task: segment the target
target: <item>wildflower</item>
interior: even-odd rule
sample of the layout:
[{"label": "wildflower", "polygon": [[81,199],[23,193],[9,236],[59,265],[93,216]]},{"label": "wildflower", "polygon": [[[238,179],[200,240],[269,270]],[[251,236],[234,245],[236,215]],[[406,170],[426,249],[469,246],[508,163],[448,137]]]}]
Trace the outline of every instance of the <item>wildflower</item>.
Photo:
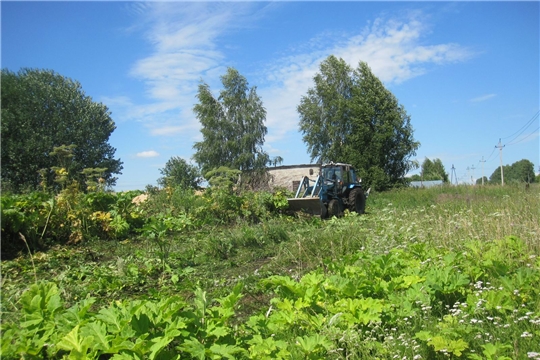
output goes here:
[{"label": "wildflower", "polygon": [[540,353],[534,352],[528,352],[527,355],[528,358],[536,358],[534,359],[540,358]]},{"label": "wildflower", "polygon": [[522,333],[521,336],[523,338],[529,338],[533,336],[532,334],[526,331]]}]

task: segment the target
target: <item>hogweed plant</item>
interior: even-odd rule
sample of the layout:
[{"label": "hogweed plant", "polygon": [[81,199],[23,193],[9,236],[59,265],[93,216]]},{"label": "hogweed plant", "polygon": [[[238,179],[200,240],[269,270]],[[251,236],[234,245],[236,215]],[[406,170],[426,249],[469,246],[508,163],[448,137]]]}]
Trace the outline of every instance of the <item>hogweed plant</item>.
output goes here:
[{"label": "hogweed plant", "polygon": [[[56,275],[53,282],[38,282],[21,295],[24,283],[19,275],[32,267],[23,260],[3,264],[3,272],[8,279],[2,286],[13,301],[8,313],[3,303],[2,330],[2,357],[7,359],[24,358],[96,358],[203,359],[208,358],[257,359],[540,359],[540,263],[538,252],[540,195],[536,192],[510,188],[458,188],[404,191],[371,195],[365,215],[350,214],[325,221],[309,217],[278,217],[258,223],[245,222],[202,230],[192,225],[198,213],[191,212],[184,217],[164,215],[157,220],[147,219],[143,240],[117,245],[128,256],[101,262],[97,259],[67,268],[62,262],[76,255],[78,250],[70,250],[59,257],[36,254],[36,271],[46,268]],[[174,280],[153,282],[153,269],[167,265],[177,276]],[[160,259],[138,248],[146,244],[154,241]],[[197,255],[189,259],[190,272],[182,273],[186,265],[186,245]],[[145,290],[136,297],[134,292],[142,283]],[[262,254],[254,262],[253,253]]]}]

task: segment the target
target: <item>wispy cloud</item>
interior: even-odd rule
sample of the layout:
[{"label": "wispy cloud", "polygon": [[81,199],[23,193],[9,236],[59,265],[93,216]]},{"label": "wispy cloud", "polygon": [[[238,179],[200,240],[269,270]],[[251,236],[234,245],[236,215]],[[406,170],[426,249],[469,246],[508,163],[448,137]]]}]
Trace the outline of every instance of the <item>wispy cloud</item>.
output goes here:
[{"label": "wispy cloud", "polygon": [[159,155],[159,153],[153,150],[148,150],[150,151],[145,151],[137,153],[136,156],[142,158],[147,158],[158,157]]},{"label": "wispy cloud", "polygon": [[470,99],[470,102],[482,102],[490,99],[496,97],[496,94],[488,94],[486,95],[485,95],[477,97]]},{"label": "wispy cloud", "polygon": [[[269,138],[278,139],[286,133],[298,129],[298,116],[296,108],[301,98],[313,84],[313,76],[318,72],[320,63],[330,54],[342,58],[354,68],[360,61],[367,62],[376,76],[387,84],[400,83],[427,72],[431,66],[464,61],[474,56],[474,52],[467,48],[453,43],[426,45],[421,41],[430,30],[426,24],[422,23],[418,14],[413,14],[405,21],[377,19],[360,34],[323,34],[313,39],[311,52],[307,48],[300,53],[281,59],[270,67],[267,73],[267,79],[272,85],[262,89],[263,97],[268,110],[267,121],[269,129]],[[329,42],[323,38],[328,36],[332,37]],[[320,44],[335,44],[324,46]]]},{"label": "wispy cloud", "polygon": [[[126,117],[145,122],[151,134],[157,136],[164,136],[183,133],[194,139],[199,135],[199,124],[192,110],[199,80],[207,81],[213,90],[220,90],[219,76],[224,74],[228,62],[221,41],[224,34],[254,25],[256,16],[265,16],[260,4],[239,2],[216,3],[200,2],[185,3],[165,2],[150,2],[132,9],[135,13],[142,14],[145,37],[152,47],[151,53],[134,63],[130,71],[131,76],[142,81],[146,89],[146,103],[135,105],[131,99],[123,97],[109,99]],[[293,50],[293,55],[272,60],[260,71],[265,76],[261,84],[255,84],[267,110],[267,147],[273,151],[279,150],[271,145],[290,133],[298,131],[298,115],[296,110],[301,98],[313,84],[312,80],[322,60],[331,54],[342,58],[355,68],[360,60],[367,62],[375,74],[386,84],[397,84],[426,73],[436,66],[466,60],[475,55],[470,49],[454,43],[426,44],[425,37],[431,31],[420,14],[412,14],[402,21],[385,18],[376,19],[359,33],[350,34],[323,32],[316,34],[304,45]]]},{"label": "wispy cloud", "polygon": [[224,73],[224,56],[217,45],[219,38],[237,25],[234,20],[241,16],[250,8],[250,4],[230,3],[202,3],[149,2],[142,5],[131,6],[127,9],[138,18],[139,24],[133,27],[143,32],[145,38],[151,46],[151,52],[134,63],[129,72],[129,76],[144,82],[146,101],[136,103],[125,96],[105,98],[106,101],[121,118],[144,122],[149,129],[150,134],[158,136],[172,135],[185,131],[197,132],[199,125],[191,109],[196,101],[195,96],[199,80],[204,79],[219,79],[219,75]]}]

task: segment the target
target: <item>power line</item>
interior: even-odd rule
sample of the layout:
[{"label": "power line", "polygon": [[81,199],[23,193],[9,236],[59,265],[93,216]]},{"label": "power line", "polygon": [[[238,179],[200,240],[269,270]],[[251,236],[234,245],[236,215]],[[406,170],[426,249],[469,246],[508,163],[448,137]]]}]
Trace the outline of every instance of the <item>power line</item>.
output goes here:
[{"label": "power line", "polygon": [[512,142],[514,140],[530,126],[533,122],[533,121],[537,119],[540,113],[540,111],[539,111],[517,131],[511,135],[506,137],[501,138],[503,139],[507,139],[515,135],[517,136],[508,142]]},{"label": "power line", "polygon": [[[495,150],[500,146],[513,145],[517,144],[525,140],[532,135],[538,131],[540,127],[537,128],[532,132],[519,140],[515,141],[526,129],[532,125],[535,120],[537,120],[540,114],[540,110],[529,120],[518,130],[512,134],[506,137],[499,138],[499,145],[495,147],[487,158],[484,162],[488,162],[496,159],[491,157],[495,154]],[[501,140],[510,138],[514,137],[504,145],[502,144]],[[500,148],[500,157],[502,157],[502,148]]]},{"label": "power line", "polygon": [[506,144],[508,146],[517,144],[525,140],[532,135],[537,132],[540,128],[540,126],[534,130],[530,133],[524,137],[520,138],[522,139],[520,140]]},{"label": "power line", "polygon": [[493,152],[489,155],[487,161],[486,159],[486,163],[488,161],[490,161],[491,157],[495,152],[495,148],[496,149],[495,147],[492,151]]}]

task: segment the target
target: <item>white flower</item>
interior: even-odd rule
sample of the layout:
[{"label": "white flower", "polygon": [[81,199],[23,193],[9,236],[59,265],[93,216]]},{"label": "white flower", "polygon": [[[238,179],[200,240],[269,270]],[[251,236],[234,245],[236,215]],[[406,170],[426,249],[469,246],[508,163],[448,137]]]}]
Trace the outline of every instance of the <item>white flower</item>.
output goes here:
[{"label": "white flower", "polygon": [[531,333],[525,331],[525,333],[524,331],[521,335],[522,338],[529,338],[533,336]]}]

